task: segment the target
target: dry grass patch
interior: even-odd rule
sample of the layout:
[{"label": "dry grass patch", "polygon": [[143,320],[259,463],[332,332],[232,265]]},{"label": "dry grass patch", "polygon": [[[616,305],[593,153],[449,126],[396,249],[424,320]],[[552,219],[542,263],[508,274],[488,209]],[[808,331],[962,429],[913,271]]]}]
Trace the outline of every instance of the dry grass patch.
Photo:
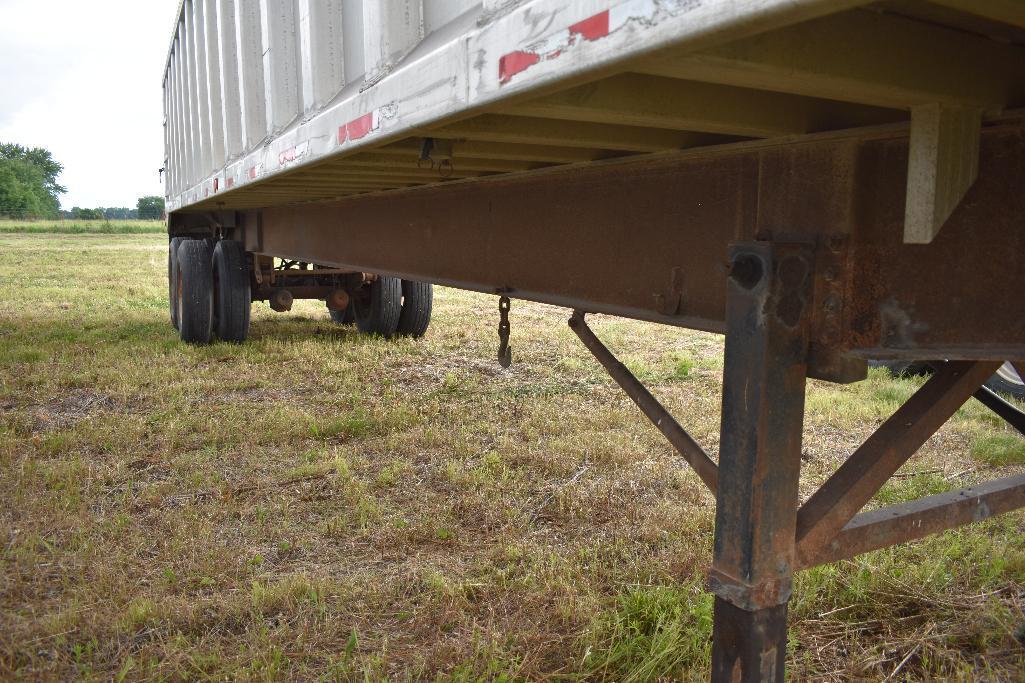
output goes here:
[{"label": "dry grass patch", "polygon": [[[288,316],[255,306],[252,340],[244,346],[182,347],[166,321],[165,242],[159,235],[0,235],[0,497],[0,677],[32,679],[217,680],[644,680],[705,678],[709,653],[710,600],[703,590],[714,521],[711,496],[567,330],[564,310],[514,301],[512,315],[514,366],[504,371],[496,364],[495,299],[439,288],[432,330],[422,342],[372,340],[331,324],[322,305],[304,301]],[[802,574],[793,608],[790,670],[799,679],[900,678],[1017,679],[1025,672],[1021,646],[1025,545],[1021,514]],[[631,365],[713,455],[718,446],[722,345],[715,336],[594,315],[595,332]],[[968,404],[879,495],[876,506],[1020,471],[1020,439],[977,405]],[[807,496],[919,383],[873,372],[868,381],[843,388],[814,382],[809,387],[802,493]]]}]

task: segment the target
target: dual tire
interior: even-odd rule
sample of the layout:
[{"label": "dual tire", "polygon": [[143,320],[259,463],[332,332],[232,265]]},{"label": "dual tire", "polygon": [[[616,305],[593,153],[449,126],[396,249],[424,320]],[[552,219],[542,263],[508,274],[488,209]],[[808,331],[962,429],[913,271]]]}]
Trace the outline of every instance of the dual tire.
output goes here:
[{"label": "dual tire", "polygon": [[365,334],[378,334],[388,339],[396,335],[418,338],[425,334],[430,323],[430,314],[434,306],[434,287],[428,283],[381,276],[362,288],[353,299],[353,303],[338,317],[332,312],[332,319],[338,322],[338,318],[345,314],[350,314],[358,329]]},{"label": "dual tire", "polygon": [[433,304],[433,288],[431,284],[404,280],[397,278],[381,276],[359,291],[346,311],[338,312],[332,311],[332,320],[342,323],[353,321],[361,332],[390,338],[397,335],[419,338],[425,334],[429,326]]},{"label": "dual tire", "polygon": [[216,337],[226,342],[243,342],[248,335],[251,300],[250,284],[244,249],[241,243],[233,240],[219,240],[212,246],[207,240],[174,238],[169,247],[169,275],[172,324],[178,329],[181,340],[191,344],[208,344]]}]

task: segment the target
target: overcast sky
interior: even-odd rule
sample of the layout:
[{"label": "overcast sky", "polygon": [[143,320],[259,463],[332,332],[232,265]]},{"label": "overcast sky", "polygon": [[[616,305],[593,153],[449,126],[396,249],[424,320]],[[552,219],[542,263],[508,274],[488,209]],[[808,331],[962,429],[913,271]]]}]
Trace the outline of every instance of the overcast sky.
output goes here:
[{"label": "overcast sky", "polygon": [[157,172],[163,164],[162,99],[161,85],[163,66],[175,21],[179,0],[0,0],[0,141],[48,148],[65,169],[60,182],[69,189],[62,199],[62,207],[134,207],[139,196],[165,194]]}]

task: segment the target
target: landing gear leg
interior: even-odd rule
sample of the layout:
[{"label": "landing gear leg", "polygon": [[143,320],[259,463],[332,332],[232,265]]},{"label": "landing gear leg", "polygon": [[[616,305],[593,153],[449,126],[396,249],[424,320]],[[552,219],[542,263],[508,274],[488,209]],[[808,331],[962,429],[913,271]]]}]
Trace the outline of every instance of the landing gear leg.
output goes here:
[{"label": "landing gear leg", "polygon": [[715,596],[713,623],[712,681],[784,681],[787,633],[787,603],[791,595],[795,558],[795,535],[804,405],[812,270],[812,252],[803,246],[756,243],[735,246],[732,250],[726,316],[727,323],[720,455],[713,567],[710,574],[710,587]]}]

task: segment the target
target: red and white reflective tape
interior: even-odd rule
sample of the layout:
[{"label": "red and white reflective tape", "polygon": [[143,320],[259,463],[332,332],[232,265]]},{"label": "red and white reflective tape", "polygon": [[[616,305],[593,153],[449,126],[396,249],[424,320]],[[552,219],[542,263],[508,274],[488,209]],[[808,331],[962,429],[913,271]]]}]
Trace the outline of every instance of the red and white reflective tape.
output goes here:
[{"label": "red and white reflective tape", "polygon": [[513,77],[539,63],[556,59],[580,44],[600,40],[618,31],[632,21],[648,24],[655,21],[659,13],[667,11],[658,0],[628,0],[611,8],[574,23],[564,29],[548,35],[527,45],[523,48],[504,54],[499,58],[498,67],[500,84],[508,84]]},{"label": "red and white reflective tape", "polygon": [[376,131],[380,128],[382,113],[382,109],[377,109],[342,125],[338,130],[338,144],[341,145],[347,142],[359,140]]},{"label": "red and white reflective tape", "polygon": [[307,141],[279,153],[278,160],[279,166],[284,166],[301,159],[306,155],[309,150],[309,142]]}]

